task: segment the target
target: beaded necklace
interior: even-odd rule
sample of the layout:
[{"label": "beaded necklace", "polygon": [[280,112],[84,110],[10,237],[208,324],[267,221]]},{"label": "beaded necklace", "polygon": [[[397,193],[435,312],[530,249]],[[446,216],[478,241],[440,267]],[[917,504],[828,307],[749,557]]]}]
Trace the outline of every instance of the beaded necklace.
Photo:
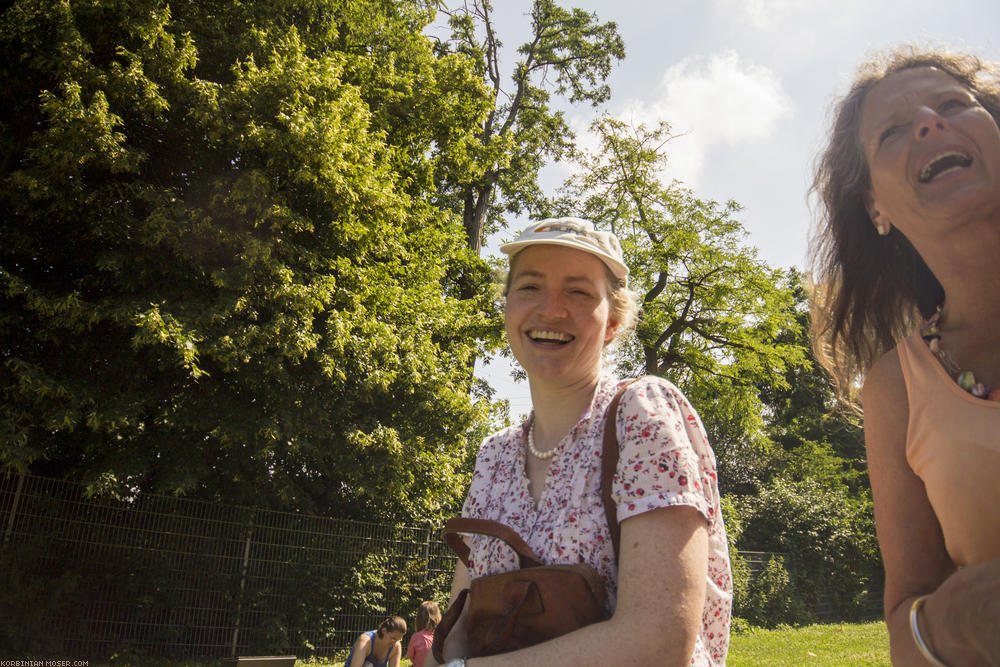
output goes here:
[{"label": "beaded necklace", "polygon": [[962,369],[947,350],[942,349],[940,326],[943,320],[943,306],[939,305],[933,315],[926,321],[925,326],[921,334],[929,349],[941,362],[946,371],[953,377],[962,389],[978,398],[993,401],[1000,401],[1000,389],[991,390],[989,385],[977,381],[972,371]]},{"label": "beaded necklace", "polygon": [[547,452],[543,453],[536,449],[534,442],[534,435],[533,437],[535,423],[533,418],[528,432],[527,441],[529,451],[536,457],[542,460],[545,460],[553,457],[559,448],[558,445]]}]

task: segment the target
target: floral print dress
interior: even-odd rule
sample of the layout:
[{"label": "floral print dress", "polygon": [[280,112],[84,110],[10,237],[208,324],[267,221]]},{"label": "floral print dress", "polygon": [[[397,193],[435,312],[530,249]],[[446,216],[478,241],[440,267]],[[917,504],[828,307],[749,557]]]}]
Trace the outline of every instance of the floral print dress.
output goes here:
[{"label": "floral print dress", "polygon": [[[701,666],[724,665],[727,656],[732,599],[732,579],[725,531],[720,510],[715,459],[700,419],[679,390],[667,381],[650,375],[628,386],[619,404],[616,425],[621,455],[611,489],[619,522],[653,509],[684,505],[696,508],[707,520],[709,554],[701,631],[690,664]],[[483,441],[462,515],[466,517],[496,520],[515,529],[545,563],[589,563],[597,569],[607,585],[610,612],[615,609],[617,585],[617,568],[601,497],[600,474],[605,411],[623,382],[602,376],[590,406],[560,444],[548,470],[544,489],[537,506],[529,491],[525,463],[528,422],[499,431]],[[518,566],[514,551],[498,540],[482,535],[466,535],[471,549],[469,571],[472,578],[515,570]]]}]

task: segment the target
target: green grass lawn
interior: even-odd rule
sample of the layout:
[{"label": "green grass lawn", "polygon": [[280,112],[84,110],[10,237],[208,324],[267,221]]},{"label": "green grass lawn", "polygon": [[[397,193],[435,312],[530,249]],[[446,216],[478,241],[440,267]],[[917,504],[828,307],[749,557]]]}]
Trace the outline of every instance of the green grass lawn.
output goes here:
[{"label": "green grass lawn", "polygon": [[732,636],[727,667],[755,667],[759,666],[778,667],[808,666],[825,667],[890,666],[888,634],[884,621],[863,624],[830,624],[773,630],[755,630],[742,634]]},{"label": "green grass lawn", "polygon": [[[771,630],[756,629],[732,636],[727,667],[858,667],[873,666],[886,667],[890,666],[887,629],[883,621],[863,624],[827,624]],[[110,661],[110,667],[141,665],[148,667],[217,667],[222,660],[184,661],[146,660],[138,662],[123,660]],[[344,663],[313,660],[296,662],[296,667],[342,667]],[[405,659],[400,667],[408,667],[411,663]],[[92,667],[109,664],[91,662]]]},{"label": "green grass lawn", "polygon": [[[755,629],[745,633],[732,636],[727,667],[867,667],[871,666],[886,667],[890,665],[887,627],[883,621],[863,624],[827,624],[772,630]],[[341,667],[341,663],[332,663],[330,667]],[[300,660],[296,667],[307,667]],[[402,667],[406,667],[409,661],[404,661]]]}]

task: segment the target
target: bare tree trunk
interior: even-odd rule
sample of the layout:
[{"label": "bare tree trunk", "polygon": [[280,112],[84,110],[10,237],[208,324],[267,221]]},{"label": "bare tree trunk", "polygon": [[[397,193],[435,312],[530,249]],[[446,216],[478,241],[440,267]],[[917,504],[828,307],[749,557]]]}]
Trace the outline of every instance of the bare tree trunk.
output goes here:
[{"label": "bare tree trunk", "polygon": [[481,255],[483,230],[493,188],[493,182],[484,185],[470,186],[466,194],[463,216],[463,222],[469,246],[477,257]]}]

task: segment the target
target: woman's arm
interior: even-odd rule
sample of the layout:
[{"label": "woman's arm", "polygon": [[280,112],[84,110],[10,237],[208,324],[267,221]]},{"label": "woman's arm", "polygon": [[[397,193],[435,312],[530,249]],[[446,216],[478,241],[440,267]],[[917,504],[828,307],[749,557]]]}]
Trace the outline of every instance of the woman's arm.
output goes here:
[{"label": "woman's arm", "polygon": [[[921,632],[938,658],[950,665],[997,664],[984,661],[983,656],[997,656],[1000,649],[995,628],[980,634],[976,626],[995,626],[1000,612],[997,590],[1000,585],[1000,561],[993,561],[958,573],[946,550],[941,528],[930,504],[922,481],[909,466],[905,452],[909,413],[905,384],[897,353],[893,351],[882,357],[873,367],[866,378],[863,394],[865,436],[877,531],[886,573],[885,616],[889,631],[892,662],[897,665],[927,665],[918,651],[910,629],[910,607],[919,595],[931,594],[919,615]],[[976,647],[991,638],[993,647]]]},{"label": "woman's arm", "polygon": [[387,663],[387,667],[399,667],[402,653],[402,647],[401,642],[396,642],[391,649]]},{"label": "woman's arm", "polygon": [[367,634],[361,634],[354,644],[352,658],[350,664],[344,667],[363,667],[364,662],[371,648],[371,640]]},{"label": "woman's arm", "polygon": [[578,667],[605,667],[610,664],[688,665],[702,621],[708,557],[708,531],[706,519],[693,507],[680,506],[653,510],[627,519],[621,523],[621,549],[619,564],[617,608],[612,618],[538,645],[498,656],[470,659],[467,667],[536,667],[540,665],[572,664]]},{"label": "woman's arm", "polygon": [[[650,511],[625,520],[622,524],[617,608],[611,622],[616,637],[630,637],[636,654],[628,658],[628,662],[663,665],[688,665],[701,627],[708,567],[708,520],[697,510],[686,505]],[[609,645],[615,650],[609,657],[619,654],[612,640]]]},{"label": "woman's arm", "polygon": [[453,603],[462,590],[470,587],[471,579],[467,567],[459,560],[457,560],[450,593],[449,606]]},{"label": "woman's arm", "polygon": [[413,638],[417,635],[415,634],[410,638],[405,655],[406,658],[412,661],[415,656],[415,644]]}]

